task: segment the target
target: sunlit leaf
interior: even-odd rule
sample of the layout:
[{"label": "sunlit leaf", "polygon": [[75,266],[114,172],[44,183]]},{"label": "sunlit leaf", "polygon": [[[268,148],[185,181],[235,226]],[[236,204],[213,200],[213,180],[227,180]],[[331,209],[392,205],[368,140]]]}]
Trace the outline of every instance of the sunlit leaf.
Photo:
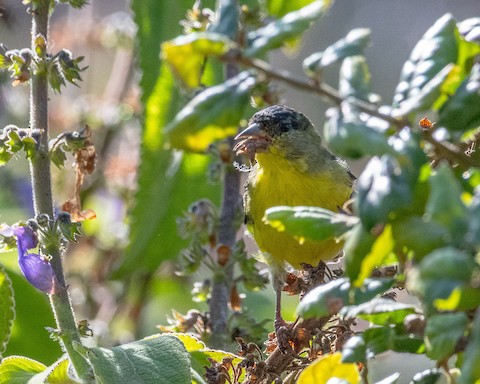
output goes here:
[{"label": "sunlit leaf", "polygon": [[0,384],[25,384],[36,374],[46,369],[46,366],[32,359],[21,356],[10,356],[3,359],[0,364]]},{"label": "sunlit leaf", "polygon": [[364,28],[358,28],[352,30],[343,38],[331,45],[321,52],[315,53],[307,57],[303,62],[303,68],[306,74],[310,76],[321,72],[324,68],[340,61],[345,58],[350,56],[361,55],[370,42],[371,30]]},{"label": "sunlit leaf", "polygon": [[456,22],[451,14],[447,14],[438,20],[427,31],[416,45],[411,53],[409,60],[403,65],[399,83],[395,92],[393,103],[395,107],[400,108],[402,103],[412,97],[416,96],[428,82],[434,78],[439,72],[449,64],[456,62],[458,54],[458,42],[456,36]]},{"label": "sunlit leaf", "polygon": [[172,40],[162,43],[162,58],[170,67],[176,76],[180,78],[185,85],[191,88],[197,88],[200,84],[206,56],[218,56],[226,53],[233,43],[223,35],[211,32],[198,32],[186,35],[182,35]]},{"label": "sunlit leaf", "polygon": [[148,338],[108,349],[98,347],[86,349],[86,356],[92,366],[97,379],[101,382],[109,383],[128,384],[138,382],[146,384],[168,384],[172,383],[185,384],[191,384],[190,363],[188,353],[180,340],[174,336],[166,334],[153,336]]},{"label": "sunlit leaf", "polygon": [[448,313],[436,315],[429,317],[427,323],[425,331],[425,342],[427,350],[426,355],[434,360],[442,360],[448,357],[454,353],[455,347],[460,338],[464,336],[468,322],[468,318],[466,314],[462,312],[457,313]]},{"label": "sunlit leaf", "polygon": [[0,360],[5,349],[11,334],[15,312],[15,305],[14,294],[11,281],[2,264],[0,264]]},{"label": "sunlit leaf", "polygon": [[254,56],[262,54],[271,49],[279,48],[289,39],[299,35],[308,29],[314,21],[325,15],[330,8],[333,2],[332,0],[318,0],[298,10],[289,13],[277,20],[270,23],[263,27],[248,33],[247,38],[248,45],[245,52],[247,56]]},{"label": "sunlit leaf", "polygon": [[406,115],[424,110],[429,109],[440,96],[444,85],[454,69],[454,64],[449,64],[432,77],[431,79],[418,90],[418,93],[413,94],[408,98],[401,102],[392,112],[392,116],[397,117],[407,116]]},{"label": "sunlit leaf", "polygon": [[358,220],[356,217],[336,213],[317,207],[293,207],[281,206],[279,207],[273,207],[266,210],[264,220],[266,223],[280,231],[285,231],[295,236],[295,238],[301,242],[307,239],[317,241],[322,241],[333,238],[337,238],[352,228]]},{"label": "sunlit leaf", "polygon": [[45,383],[52,384],[78,384],[79,382],[71,378],[68,372],[69,368],[70,362],[66,356],[64,356],[56,362],[50,366],[45,369],[44,371],[37,374],[27,383],[30,384],[41,384]]},{"label": "sunlit leaf", "polygon": [[353,281],[357,280],[361,270],[364,258],[371,252],[373,244],[375,243],[376,237],[369,231],[365,229],[362,223],[357,223],[351,232],[350,232],[345,244],[344,250],[345,256],[345,274]]},{"label": "sunlit leaf", "polygon": [[365,363],[367,360],[367,347],[366,343],[364,339],[361,335],[354,335],[347,340],[343,347],[342,354],[342,361],[349,363]]},{"label": "sunlit leaf", "polygon": [[381,298],[375,298],[367,302],[356,306],[348,307],[344,307],[341,312],[341,315],[351,318],[358,317],[371,323],[379,325],[390,324],[397,324],[402,323],[404,318],[409,314],[415,313],[416,309],[413,305],[397,302],[393,300]]},{"label": "sunlit leaf", "polygon": [[471,72],[468,77],[464,80],[456,90],[452,97],[447,100],[440,110],[438,124],[447,128],[449,131],[461,133],[480,126],[480,112],[478,107],[480,104],[480,63],[476,63],[473,67]]},{"label": "sunlit leaf", "polygon": [[390,264],[392,259],[396,240],[393,238],[391,226],[387,225],[379,236],[375,240],[369,253],[362,259],[359,275],[353,283],[356,287],[361,286],[366,278],[370,276],[375,268]]},{"label": "sunlit leaf", "polygon": [[240,74],[219,85],[208,88],[195,97],[179,112],[175,118],[165,129],[170,145],[175,148],[195,152],[204,152],[214,142],[232,136],[238,131],[238,127],[244,111],[249,103],[250,92],[256,83],[255,78],[247,72],[241,72]]},{"label": "sunlit leaf", "polygon": [[434,305],[438,310],[443,311],[455,311],[462,310],[462,311],[474,309],[480,306],[480,288],[465,286],[467,287],[458,287],[454,288],[449,297],[444,299],[442,298],[437,299],[434,301]]},{"label": "sunlit leaf", "polygon": [[347,278],[341,278],[329,282],[310,291],[302,300],[297,308],[297,312],[304,318],[319,317],[335,314],[343,307],[349,305],[357,305],[367,301],[378,295],[383,293],[391,287],[393,279],[366,279],[360,288],[353,288]]},{"label": "sunlit leaf", "polygon": [[281,17],[293,11],[299,10],[301,8],[311,3],[316,0],[266,0],[266,8],[270,15],[277,17]]},{"label": "sunlit leaf", "polygon": [[299,384],[309,384],[313,383],[318,384],[323,384],[332,383],[331,379],[338,379],[334,382],[353,384],[358,384],[361,382],[360,374],[356,365],[351,363],[342,363],[342,354],[338,352],[337,353],[326,355],[315,361],[302,371],[297,382]]},{"label": "sunlit leaf", "polygon": [[231,359],[232,364],[235,365],[239,364],[242,360],[241,358],[229,352],[207,348],[204,343],[192,336],[184,333],[175,333],[174,335],[180,339],[189,353],[190,353],[192,369],[197,372],[200,376],[204,376],[205,372],[205,367],[210,365],[209,359],[213,359],[218,362],[220,362],[225,358]]},{"label": "sunlit leaf", "polygon": [[409,272],[408,287],[422,298],[423,303],[427,312],[432,310],[436,299],[447,299],[457,287],[461,288],[468,285],[475,267],[475,263],[472,257],[466,253],[451,247],[438,249],[425,256],[417,266]]}]

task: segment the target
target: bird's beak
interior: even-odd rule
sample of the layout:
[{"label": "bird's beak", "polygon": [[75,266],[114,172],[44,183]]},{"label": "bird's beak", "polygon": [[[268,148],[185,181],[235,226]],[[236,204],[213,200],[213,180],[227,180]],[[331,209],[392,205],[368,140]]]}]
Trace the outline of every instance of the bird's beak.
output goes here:
[{"label": "bird's beak", "polygon": [[249,155],[251,162],[253,162],[257,152],[266,152],[268,147],[272,140],[271,136],[263,129],[261,124],[253,123],[235,137],[235,139],[237,142],[233,149],[233,150],[237,155],[244,154]]},{"label": "bird's beak", "polygon": [[250,125],[236,136],[234,140],[238,140],[242,138],[254,137],[263,138],[267,138],[269,135],[262,129],[260,124],[256,123],[254,123]]}]

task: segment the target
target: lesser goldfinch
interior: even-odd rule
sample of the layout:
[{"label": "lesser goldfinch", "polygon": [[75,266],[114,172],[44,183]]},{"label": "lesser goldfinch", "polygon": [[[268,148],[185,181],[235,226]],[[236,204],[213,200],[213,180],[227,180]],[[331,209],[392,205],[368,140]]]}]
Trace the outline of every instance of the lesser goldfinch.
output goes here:
[{"label": "lesser goldfinch", "polygon": [[322,145],[322,138],[305,115],[289,107],[276,105],[262,110],[254,114],[249,123],[248,127],[236,136],[237,143],[234,148],[237,154],[247,154],[255,164],[251,169],[245,186],[244,203],[246,225],[272,269],[273,283],[276,295],[275,329],[278,337],[279,327],[286,325],[281,316],[281,292],[283,285],[285,270],[285,262],[298,269],[303,263],[315,266],[321,261],[331,260],[341,252],[343,243],[333,240],[318,242],[306,240],[301,244],[287,233],[279,231],[264,223],[263,219],[266,209],[275,206],[317,206],[336,212],[351,196],[354,178],[345,161],[334,155]]}]

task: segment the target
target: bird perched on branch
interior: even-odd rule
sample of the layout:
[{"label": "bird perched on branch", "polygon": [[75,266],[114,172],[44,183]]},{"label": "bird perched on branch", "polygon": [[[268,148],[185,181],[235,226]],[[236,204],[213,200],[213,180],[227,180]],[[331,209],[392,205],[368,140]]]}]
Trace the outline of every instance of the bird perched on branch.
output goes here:
[{"label": "bird perched on branch", "polygon": [[249,231],[254,237],[259,248],[264,254],[266,260],[272,269],[273,283],[276,295],[275,329],[280,347],[279,329],[287,325],[281,315],[281,291],[284,286],[285,262],[298,269],[304,264],[315,266],[321,261],[331,260],[341,252],[343,244],[332,239],[323,242],[305,241],[300,243],[287,233],[279,231],[268,225],[262,220],[267,209],[274,206],[318,206],[336,212],[351,196],[354,178],[345,161],[334,155],[322,145],[322,139],[309,119],[301,113],[289,107],[275,105],[255,113],[251,119],[248,127],[236,136],[237,143],[234,148],[237,154],[246,154],[255,165],[251,168],[246,184],[244,197],[245,222]]}]

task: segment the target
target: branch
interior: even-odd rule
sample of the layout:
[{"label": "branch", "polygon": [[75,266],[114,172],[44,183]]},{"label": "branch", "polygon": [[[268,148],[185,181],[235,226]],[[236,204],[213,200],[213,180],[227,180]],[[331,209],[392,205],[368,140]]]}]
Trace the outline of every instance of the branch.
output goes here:
[{"label": "branch", "polygon": [[[46,214],[53,219],[54,215],[52,195],[50,160],[48,156],[48,83],[47,75],[45,71],[38,73],[31,71],[30,90],[30,129],[40,129],[41,133],[38,150],[30,162],[30,167],[35,215]],[[94,382],[89,364],[74,348],[74,343],[81,343],[64,277],[62,262],[60,244],[56,244],[46,249],[52,258],[51,263],[56,279],[55,293],[49,296],[59,333],[62,343],[79,378],[86,383]],[[47,40],[48,35],[50,8],[51,0],[38,0],[33,4],[31,33],[32,45],[32,52],[35,52],[35,39],[40,33]]]},{"label": "branch", "polygon": [[[279,80],[296,88],[306,91],[316,93],[321,96],[338,105],[346,101],[357,108],[360,111],[381,119],[392,125],[398,130],[411,125],[406,117],[402,117],[396,118],[380,112],[375,105],[366,102],[355,98],[343,98],[337,90],[325,83],[319,82],[312,79],[308,79],[297,76],[286,70],[276,68],[266,62],[259,59],[242,56],[239,51],[231,51],[221,58],[228,62],[236,62],[250,68],[254,68],[264,74],[267,78]],[[456,145],[447,141],[439,141],[434,138],[429,131],[424,131],[424,140],[430,143],[438,153],[454,163],[458,163],[466,167],[480,167],[480,161],[471,157],[466,155],[462,149]]]}]

